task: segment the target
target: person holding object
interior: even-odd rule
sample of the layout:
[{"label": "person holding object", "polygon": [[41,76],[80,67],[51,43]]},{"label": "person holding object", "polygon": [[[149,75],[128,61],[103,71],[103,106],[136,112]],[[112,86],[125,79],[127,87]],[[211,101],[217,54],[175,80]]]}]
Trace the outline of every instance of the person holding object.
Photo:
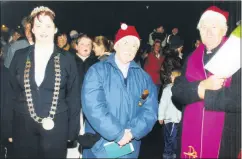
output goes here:
[{"label": "person holding object", "polygon": [[[227,39],[225,36],[227,31],[227,22],[229,13],[215,6],[211,6],[202,14],[197,27],[200,33],[202,42],[199,46],[188,58],[184,66],[181,77],[176,78],[172,91],[174,101],[187,106],[183,109],[181,141],[181,150],[180,157],[183,158],[189,157],[198,158],[236,158],[241,150],[241,72],[241,68],[229,78],[221,77],[214,75],[205,69],[204,67],[207,63],[217,52],[223,45]],[[230,56],[229,51],[227,56]]]},{"label": "person holding object", "polygon": [[68,139],[70,141],[77,139],[80,127],[80,91],[79,82],[75,60],[69,53],[60,49],[54,45],[54,36],[57,31],[54,21],[55,17],[55,13],[47,7],[41,6],[35,8],[31,13],[32,31],[35,37],[35,44],[24,49],[17,51],[12,60],[9,70],[11,76],[10,78],[9,91],[14,92],[10,104],[4,106],[4,113],[6,113],[6,118],[4,118],[5,128],[5,137],[9,138],[9,142],[13,142],[13,151],[14,156],[20,158],[24,157],[29,158],[35,158],[39,157],[44,158],[66,158],[67,146]]},{"label": "person holding object", "polygon": [[85,77],[82,89],[81,97],[83,112],[87,119],[85,123],[85,129],[86,133],[101,134],[101,139],[90,149],[84,149],[83,154],[83,158],[107,158],[109,157],[104,145],[110,142],[114,142],[118,144],[120,148],[125,147],[127,143],[133,145],[134,151],[122,156],[122,158],[138,158],[141,143],[140,139],[147,135],[152,129],[157,119],[158,105],[156,88],[148,74],[144,72],[144,70],[133,61],[140,45],[140,38],[134,26],[129,26],[123,23],[117,33],[115,38],[114,47],[116,53],[111,54],[107,59],[91,66],[88,71]]}]

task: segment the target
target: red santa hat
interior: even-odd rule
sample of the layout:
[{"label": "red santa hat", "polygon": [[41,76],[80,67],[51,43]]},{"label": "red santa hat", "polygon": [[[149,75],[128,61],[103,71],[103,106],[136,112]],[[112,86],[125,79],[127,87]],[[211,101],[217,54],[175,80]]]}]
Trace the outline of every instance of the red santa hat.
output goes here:
[{"label": "red santa hat", "polygon": [[220,18],[225,24],[228,20],[229,12],[222,10],[219,8],[215,6],[211,6],[205,10],[200,19],[199,24],[200,22],[200,21],[207,17],[216,17]]},{"label": "red santa hat", "polygon": [[128,26],[127,24],[123,23],[121,23],[121,27],[118,31],[115,37],[114,45],[121,39],[127,36],[133,36],[137,38],[139,41],[140,39],[140,38],[137,32],[135,27],[133,26]]}]

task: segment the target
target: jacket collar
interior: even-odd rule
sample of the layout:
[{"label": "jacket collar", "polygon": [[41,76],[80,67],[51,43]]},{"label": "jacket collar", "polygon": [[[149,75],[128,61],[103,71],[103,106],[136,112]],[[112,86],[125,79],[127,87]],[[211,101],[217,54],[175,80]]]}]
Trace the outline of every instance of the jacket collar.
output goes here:
[{"label": "jacket collar", "polygon": [[[118,67],[115,61],[115,53],[110,53],[112,54],[108,57],[106,62],[109,63],[114,67],[118,69]],[[136,64],[136,63],[133,59],[130,63],[129,68],[140,68],[138,64]]]}]

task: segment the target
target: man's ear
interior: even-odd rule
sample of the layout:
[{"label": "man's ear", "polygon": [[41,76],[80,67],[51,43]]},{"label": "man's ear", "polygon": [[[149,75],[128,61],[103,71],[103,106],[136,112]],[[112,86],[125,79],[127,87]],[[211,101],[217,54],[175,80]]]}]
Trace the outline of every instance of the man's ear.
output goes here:
[{"label": "man's ear", "polygon": [[228,30],[228,26],[222,30],[224,31],[223,35],[226,36],[227,30]]},{"label": "man's ear", "polygon": [[58,28],[55,28],[55,35],[58,31]]},{"label": "man's ear", "polygon": [[31,30],[34,35],[34,29],[32,27],[32,30]]},{"label": "man's ear", "polygon": [[75,47],[76,50],[78,50],[78,44],[76,44]]},{"label": "man's ear", "polygon": [[118,43],[116,43],[113,48],[116,52],[117,51],[117,47]]}]

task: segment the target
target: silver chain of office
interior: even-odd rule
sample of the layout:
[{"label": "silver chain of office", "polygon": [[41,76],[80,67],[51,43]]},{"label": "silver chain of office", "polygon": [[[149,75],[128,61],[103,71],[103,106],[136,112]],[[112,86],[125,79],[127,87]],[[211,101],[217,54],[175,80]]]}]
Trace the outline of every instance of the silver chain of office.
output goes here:
[{"label": "silver chain of office", "polygon": [[[25,89],[26,97],[28,108],[31,118],[33,118],[36,122],[41,123],[43,119],[47,119],[46,118],[42,118],[38,116],[37,115],[35,112],[33,102],[32,95],[30,87],[30,78],[29,80],[30,75],[31,61],[28,59],[27,59],[24,72],[24,87]],[[58,56],[55,56],[54,59],[55,80],[54,86],[54,90],[53,95],[52,104],[50,109],[48,118],[53,120],[56,113],[57,105],[59,94],[61,79],[60,61],[60,57],[58,53]]]}]

